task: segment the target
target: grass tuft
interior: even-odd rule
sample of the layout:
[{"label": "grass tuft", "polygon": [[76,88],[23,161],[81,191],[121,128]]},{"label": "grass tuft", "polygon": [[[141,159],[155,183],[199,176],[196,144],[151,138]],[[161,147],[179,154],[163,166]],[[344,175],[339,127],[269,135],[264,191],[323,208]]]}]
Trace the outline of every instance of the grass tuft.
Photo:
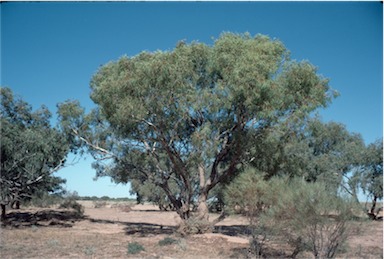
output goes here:
[{"label": "grass tuft", "polygon": [[177,243],[178,241],[175,239],[168,237],[167,237],[163,239],[158,242],[158,245],[161,246],[165,246]]},{"label": "grass tuft", "polygon": [[145,251],[144,247],[140,244],[136,242],[132,242],[128,243],[128,254],[136,254],[142,252],[140,251]]}]

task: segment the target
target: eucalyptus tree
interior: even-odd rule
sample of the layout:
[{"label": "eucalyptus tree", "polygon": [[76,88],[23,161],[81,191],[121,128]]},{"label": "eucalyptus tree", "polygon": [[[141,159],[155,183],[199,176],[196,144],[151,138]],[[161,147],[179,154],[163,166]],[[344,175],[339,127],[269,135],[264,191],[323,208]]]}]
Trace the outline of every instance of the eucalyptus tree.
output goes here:
[{"label": "eucalyptus tree", "polygon": [[382,138],[368,145],[365,152],[361,169],[358,171],[356,171],[354,176],[358,178],[357,182],[362,189],[364,194],[372,199],[371,205],[368,211],[368,215],[373,219],[376,219],[378,215],[376,208],[378,201],[383,199],[383,143]]},{"label": "eucalyptus tree", "polygon": [[29,199],[32,195],[55,190],[65,181],[62,179],[51,174],[64,166],[66,156],[69,151],[69,147],[64,135],[50,125],[51,114],[46,107],[41,107],[39,110],[33,111],[30,105],[19,98],[15,97],[10,88],[1,88],[1,102],[0,106],[1,116],[1,147],[0,202],[2,210],[2,219],[4,219],[6,211],[6,205],[14,201],[19,201],[25,199]]},{"label": "eucalyptus tree", "polygon": [[361,184],[362,169],[365,168],[367,154],[369,153],[360,134],[352,133],[348,131],[344,124],[333,122],[324,123],[320,119],[315,117],[306,120],[293,130],[281,128],[272,132],[259,141],[254,144],[249,155],[251,157],[255,157],[249,165],[263,172],[265,178],[269,179],[274,176],[278,176],[287,175],[291,177],[301,177],[309,182],[315,182],[320,181],[326,183],[330,191],[334,192],[343,191],[351,195],[358,202],[358,188]]},{"label": "eucalyptus tree", "polygon": [[[208,222],[207,197],[211,190],[219,184],[235,176],[245,161],[251,144],[278,125],[290,127],[317,108],[327,106],[336,93],[328,86],[328,80],[317,74],[317,69],[308,62],[290,61],[289,52],[281,42],[262,35],[253,37],[248,34],[240,34],[224,33],[211,45],[195,42],[188,44],[180,41],[172,51],[143,52],[133,57],[125,56],[116,61],[108,63],[100,68],[91,80],[91,99],[98,105],[94,113],[98,119],[90,119],[75,102],[67,102],[60,106],[63,124],[73,132],[74,140],[87,145],[92,152],[98,156],[100,163],[96,163],[99,175],[108,175],[118,182],[125,182],[139,178],[154,184],[162,189],[182,219],[187,220],[191,217]],[[192,204],[197,204],[197,213],[191,213]],[[176,183],[177,191],[171,190],[170,182]],[[95,134],[102,136],[103,141],[96,142]],[[82,119],[93,123],[81,123]],[[69,110],[77,115],[71,117]]]}]

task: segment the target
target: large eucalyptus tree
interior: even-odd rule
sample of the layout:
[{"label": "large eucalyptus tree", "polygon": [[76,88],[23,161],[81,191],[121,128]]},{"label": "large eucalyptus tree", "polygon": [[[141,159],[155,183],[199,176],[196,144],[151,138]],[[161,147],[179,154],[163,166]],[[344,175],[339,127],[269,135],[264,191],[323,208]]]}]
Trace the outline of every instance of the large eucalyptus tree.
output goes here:
[{"label": "large eucalyptus tree", "polygon": [[[171,51],[144,52],[132,57],[124,57],[101,67],[91,80],[91,97],[98,107],[93,113],[93,119],[83,114],[81,108],[75,103],[67,102],[60,106],[64,126],[72,129],[75,141],[84,143],[100,158],[109,158],[106,163],[99,162],[95,165],[100,175],[108,175],[118,182],[127,182],[133,179],[139,179],[143,182],[149,181],[162,189],[182,219],[186,220],[192,217],[208,222],[207,198],[210,191],[217,185],[230,179],[238,173],[252,144],[277,126],[292,127],[316,108],[327,106],[335,94],[328,85],[328,80],[317,74],[316,68],[308,62],[290,61],[289,52],[281,42],[261,35],[253,37],[248,34],[223,33],[212,46],[196,42],[189,44],[181,42]],[[191,213],[192,204],[197,204],[197,214]],[[94,138],[96,132],[102,138]],[[71,117],[70,110],[77,115]]]}]

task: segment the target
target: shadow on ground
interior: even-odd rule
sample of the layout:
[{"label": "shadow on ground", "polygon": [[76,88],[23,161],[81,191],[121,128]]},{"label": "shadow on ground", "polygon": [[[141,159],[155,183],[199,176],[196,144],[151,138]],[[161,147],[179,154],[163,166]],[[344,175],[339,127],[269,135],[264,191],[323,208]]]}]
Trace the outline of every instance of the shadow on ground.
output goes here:
[{"label": "shadow on ground", "polygon": [[[137,235],[143,237],[150,235],[158,235],[162,234],[169,235],[176,233],[177,229],[177,226],[170,226],[157,224],[143,223],[133,223],[125,222],[114,220],[110,220],[87,218],[91,222],[97,223],[114,224],[120,224],[125,226],[124,230],[127,235]],[[234,225],[232,226],[215,226],[212,233],[219,233],[224,235],[233,236],[238,236],[240,237],[249,236],[250,232],[248,225]]]},{"label": "shadow on ground", "polygon": [[143,223],[132,223],[110,220],[97,219],[89,218],[91,219],[87,219],[91,222],[98,223],[117,224],[121,224],[125,226],[124,230],[127,235],[138,235],[142,237],[145,237],[149,235],[156,235],[163,234],[170,235],[176,232],[177,227],[173,226],[166,226],[157,224]]},{"label": "shadow on ground", "polygon": [[64,210],[60,211],[56,210],[41,210],[36,212],[20,212],[16,211],[8,213],[6,216],[6,220],[2,222],[2,227],[14,227],[19,228],[35,226],[41,226],[46,227],[50,226],[65,227],[72,227],[75,222],[86,218],[81,214],[75,211],[69,210]]},{"label": "shadow on ground", "polygon": [[230,226],[215,226],[213,232],[214,233],[218,233],[230,236],[248,236],[250,235],[250,231],[249,226],[245,225],[232,225]]},{"label": "shadow on ground", "polygon": [[[134,223],[112,220],[96,219],[85,216],[73,210],[56,210],[46,209],[33,212],[13,211],[7,214],[6,219],[2,224],[3,227],[19,228],[35,226],[40,226],[47,227],[51,226],[58,227],[72,227],[76,221],[87,220],[93,223],[116,224],[120,224],[124,226],[124,230],[127,235],[137,235],[143,237],[150,235],[158,235],[162,234],[169,235],[176,233],[178,227],[158,224],[142,223]],[[231,226],[215,226],[212,233],[218,233],[230,236],[249,236],[249,228],[245,225],[235,225]]]}]

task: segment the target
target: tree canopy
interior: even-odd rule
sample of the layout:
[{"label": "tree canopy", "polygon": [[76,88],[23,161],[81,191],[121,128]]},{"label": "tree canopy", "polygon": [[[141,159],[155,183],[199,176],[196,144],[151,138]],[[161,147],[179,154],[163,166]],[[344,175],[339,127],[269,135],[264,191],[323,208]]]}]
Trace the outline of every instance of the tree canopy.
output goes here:
[{"label": "tree canopy", "polygon": [[39,110],[33,111],[30,105],[19,98],[15,97],[10,88],[1,88],[1,103],[0,107],[1,115],[1,169],[0,182],[1,186],[0,195],[0,202],[2,206],[2,215],[5,216],[5,205],[13,201],[18,201],[30,198],[32,194],[57,190],[65,180],[51,174],[58,170],[64,165],[66,157],[69,151],[69,146],[64,135],[50,125],[51,114],[46,107],[42,106]]},{"label": "tree canopy", "polygon": [[[62,116],[63,125],[71,128],[76,140],[86,144],[92,151],[110,158],[104,165],[100,159],[96,166],[100,175],[108,175],[118,182],[127,182],[133,179],[139,179],[143,182],[149,181],[162,189],[183,219],[190,218],[190,204],[198,203],[198,216],[207,220],[206,201],[209,192],[218,184],[235,176],[248,157],[251,145],[258,142],[264,135],[278,127],[292,129],[318,107],[326,107],[337,93],[328,86],[328,80],[317,74],[317,69],[307,61],[299,62],[290,60],[289,52],[281,42],[262,35],[223,33],[212,46],[196,42],[189,43],[179,42],[172,51],[143,52],[133,57],[126,56],[102,66],[91,80],[91,98],[97,105],[92,121],[99,121],[105,128],[100,127],[96,129],[90,125],[78,104],[71,102],[62,103],[59,108],[60,115],[71,109],[79,112],[74,116]],[[178,189],[176,196],[170,187],[170,181],[175,183]],[[91,132],[102,137],[103,141],[96,141]]]},{"label": "tree canopy", "polygon": [[361,166],[360,170],[355,172],[354,178],[358,178],[357,184],[358,183],[362,189],[365,195],[372,199],[371,207],[368,211],[368,215],[374,219],[379,215],[378,211],[376,211],[377,201],[383,199],[383,143],[382,139],[374,141],[376,142],[369,144],[363,157],[362,168]]}]

